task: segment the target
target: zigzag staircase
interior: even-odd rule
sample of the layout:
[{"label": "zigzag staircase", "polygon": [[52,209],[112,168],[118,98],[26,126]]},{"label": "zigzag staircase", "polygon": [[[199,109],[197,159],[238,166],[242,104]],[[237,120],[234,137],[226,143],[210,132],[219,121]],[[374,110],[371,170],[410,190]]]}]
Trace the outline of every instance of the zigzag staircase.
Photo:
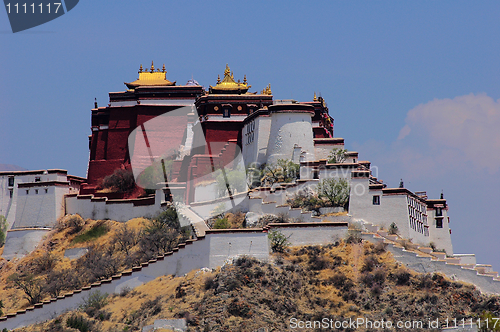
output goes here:
[{"label": "zigzag staircase", "polygon": [[390,251],[394,254],[394,258],[399,261],[404,263],[412,269],[422,273],[433,272],[442,272],[451,278],[460,280],[474,284],[486,293],[493,293],[500,294],[500,278],[498,272],[493,271],[492,266],[486,264],[462,263],[460,257],[447,257],[446,253],[438,251],[434,251],[432,248],[418,245],[410,242],[395,235],[388,234],[388,232],[383,230],[379,230],[378,226],[365,222],[364,227],[368,230],[362,233],[362,238],[374,242],[382,242],[387,243]]}]

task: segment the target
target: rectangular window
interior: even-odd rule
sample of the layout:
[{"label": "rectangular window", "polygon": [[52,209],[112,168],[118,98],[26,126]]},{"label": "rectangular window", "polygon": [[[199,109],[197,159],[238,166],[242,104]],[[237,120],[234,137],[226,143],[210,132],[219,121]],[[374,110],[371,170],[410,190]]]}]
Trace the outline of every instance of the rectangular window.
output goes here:
[{"label": "rectangular window", "polygon": [[380,196],[378,195],[374,195],[373,198],[373,205],[380,205]]},{"label": "rectangular window", "polygon": [[436,208],[436,212],[435,214],[436,216],[440,216],[444,215],[442,213],[442,208]]},{"label": "rectangular window", "polygon": [[230,117],[230,109],[228,108],[224,108],[223,111],[223,117]]},{"label": "rectangular window", "polygon": [[38,189],[35,189],[35,194],[38,194]]},{"label": "rectangular window", "polygon": [[35,182],[41,182],[41,177],[35,177]]},{"label": "rectangular window", "polygon": [[30,194],[29,193],[29,190],[26,190],[26,195]]},{"label": "rectangular window", "polygon": [[443,228],[443,220],[442,218],[438,218],[437,220],[436,218],[436,228]]},{"label": "rectangular window", "polygon": [[45,193],[48,193],[48,189],[45,189]]},{"label": "rectangular window", "polygon": [[9,177],[8,180],[8,185],[9,187],[13,187],[14,185],[14,177]]}]

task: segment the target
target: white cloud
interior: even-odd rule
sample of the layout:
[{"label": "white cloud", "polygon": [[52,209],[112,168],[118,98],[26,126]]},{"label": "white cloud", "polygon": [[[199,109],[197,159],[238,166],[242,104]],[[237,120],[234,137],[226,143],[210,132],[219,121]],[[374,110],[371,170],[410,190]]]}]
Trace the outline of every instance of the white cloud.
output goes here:
[{"label": "white cloud", "polygon": [[[500,167],[500,103],[485,94],[471,94],[450,99],[436,99],[425,104],[419,105],[408,112],[405,125],[401,130],[397,141],[393,144],[392,155],[408,167],[428,171],[438,168],[444,171],[466,164],[471,165],[477,170],[487,169],[490,174],[498,171]],[[414,163],[418,164],[416,168]]]}]

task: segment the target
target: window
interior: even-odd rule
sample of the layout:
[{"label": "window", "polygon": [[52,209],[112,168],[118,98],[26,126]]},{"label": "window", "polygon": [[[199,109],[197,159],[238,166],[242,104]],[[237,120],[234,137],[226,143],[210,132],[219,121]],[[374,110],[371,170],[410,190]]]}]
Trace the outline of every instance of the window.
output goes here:
[{"label": "window", "polygon": [[38,189],[35,189],[35,194],[38,194]]},{"label": "window", "polygon": [[8,185],[9,187],[13,187],[14,185],[14,177],[9,177],[8,180]]},{"label": "window", "polygon": [[13,197],[13,190],[9,190],[10,199],[11,198]]},{"label": "window", "polygon": [[41,177],[35,177],[35,182],[41,182]]},{"label": "window", "polygon": [[230,117],[230,109],[228,108],[224,108],[223,113],[223,117]]},{"label": "window", "polygon": [[48,193],[48,189],[45,189],[45,193]]},{"label": "window", "polygon": [[436,228],[443,228],[443,219],[441,218],[437,219],[436,220]]},{"label": "window", "polygon": [[374,197],[373,195],[373,205],[380,205],[380,197],[379,195],[375,195]]},{"label": "window", "polygon": [[29,195],[29,190],[26,190],[26,195]]},{"label": "window", "polygon": [[438,216],[443,216],[442,212],[442,208],[436,208],[436,212],[435,215]]}]

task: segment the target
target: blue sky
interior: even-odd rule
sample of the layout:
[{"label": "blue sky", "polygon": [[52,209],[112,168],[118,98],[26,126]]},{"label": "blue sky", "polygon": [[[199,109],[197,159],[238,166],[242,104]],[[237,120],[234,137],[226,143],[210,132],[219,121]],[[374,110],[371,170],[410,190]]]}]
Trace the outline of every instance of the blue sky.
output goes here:
[{"label": "blue sky", "polygon": [[500,219],[497,212],[500,183],[500,120],[500,44],[500,2],[444,1],[390,2],[332,1],[303,2],[283,1],[221,2],[139,1],[82,1],[72,11],[51,22],[24,32],[12,34],[6,12],[0,10],[0,55],[2,74],[0,81],[0,163],[18,165],[28,169],[63,168],[76,175],[85,176],[88,157],[88,136],[90,132],[90,110],[96,97],[100,106],[108,103],[108,92],[125,90],[124,82],[135,81],[139,65],[149,66],[153,59],[158,67],[165,62],[168,79],[183,84],[192,76],[204,86],[213,85],[228,62],[237,79],[246,74],[252,91],[260,91],[270,82],[275,99],[311,100],[315,91],[324,97],[335,120],[335,136],[344,137],[348,148],[359,151],[361,159],[369,160],[379,169],[379,176],[391,186],[397,186],[401,177],[410,190],[427,190],[430,197],[438,197],[442,189],[449,202],[453,242],[456,253],[477,253],[479,263],[489,263],[500,269]]}]

